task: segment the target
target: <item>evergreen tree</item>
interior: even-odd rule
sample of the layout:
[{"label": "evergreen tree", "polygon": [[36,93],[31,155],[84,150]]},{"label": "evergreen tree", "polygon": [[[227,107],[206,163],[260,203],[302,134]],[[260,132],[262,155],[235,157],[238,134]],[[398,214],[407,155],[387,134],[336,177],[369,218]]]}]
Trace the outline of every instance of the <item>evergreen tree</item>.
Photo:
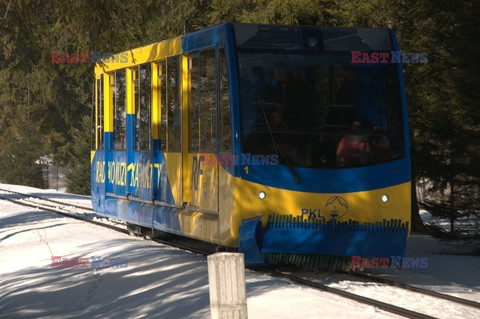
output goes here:
[{"label": "evergreen tree", "polygon": [[32,121],[28,115],[28,111],[19,107],[15,115],[10,118],[9,125],[0,135],[0,139],[2,143],[0,150],[0,181],[11,184],[28,185],[36,187],[44,187],[45,183],[42,172],[42,166],[41,155],[43,154],[42,143],[42,138],[38,131],[36,124]]},{"label": "evergreen tree", "polygon": [[83,125],[81,129],[76,129],[74,130],[72,143],[74,144],[72,159],[70,166],[72,170],[67,176],[67,191],[72,193],[89,195],[91,191],[90,190],[90,152],[92,144],[91,125],[91,117],[84,116],[82,120]]},{"label": "evergreen tree", "polygon": [[[479,45],[475,38],[479,34],[480,22],[478,16],[471,13],[480,9],[479,1],[465,1],[461,3],[450,1],[442,1],[434,3],[426,1],[415,2],[415,7],[408,3],[397,11],[394,22],[398,21],[406,50],[413,52],[428,52],[429,62],[422,65],[406,65],[405,69],[410,110],[410,121],[413,132],[413,159],[420,177],[429,181],[431,186],[428,192],[438,195],[421,204],[432,213],[450,219],[453,234],[455,220],[463,215],[480,211],[478,196],[480,180],[479,162],[480,148],[474,141],[480,139],[479,130],[480,119],[479,114],[475,109],[480,103],[479,92],[477,88],[480,83],[476,75],[480,70],[480,64],[475,57],[478,51]],[[400,22],[406,16],[410,18],[410,23]]]},{"label": "evergreen tree", "polygon": [[425,203],[434,212],[449,217],[453,224],[458,215],[479,212],[480,172],[480,146],[476,142],[480,137],[480,113],[476,109],[480,103],[479,79],[480,63],[477,58],[479,25],[480,2],[473,0],[458,2],[452,0],[430,1],[412,1],[349,0],[343,1],[323,0],[212,0],[118,1],[114,0],[94,1],[80,0],[61,5],[54,1],[23,0],[19,1],[0,0],[0,122],[0,164],[3,180],[40,185],[40,159],[52,153],[55,161],[75,170],[69,177],[68,189],[80,192],[88,192],[90,126],[86,124],[90,115],[93,79],[93,64],[57,64],[51,62],[51,52],[55,50],[69,53],[98,51],[115,53],[156,42],[226,21],[250,23],[360,27],[390,27],[396,30],[401,49],[405,52],[427,52],[429,60],[427,64],[404,64],[410,125],[412,132],[412,161],[419,179],[428,179],[433,187],[429,192],[440,194],[435,203]]}]

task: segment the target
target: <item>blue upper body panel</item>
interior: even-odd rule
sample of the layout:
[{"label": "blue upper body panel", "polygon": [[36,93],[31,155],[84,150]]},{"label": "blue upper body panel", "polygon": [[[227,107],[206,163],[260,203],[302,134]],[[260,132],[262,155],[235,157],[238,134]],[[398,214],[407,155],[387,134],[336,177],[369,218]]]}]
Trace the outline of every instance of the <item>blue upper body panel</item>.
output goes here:
[{"label": "blue upper body panel", "polygon": [[[244,165],[237,165],[223,166],[227,171],[237,177],[254,182],[270,186],[297,191],[329,193],[348,192],[355,192],[382,188],[407,182],[411,179],[410,157],[406,99],[405,94],[402,66],[398,63],[398,71],[405,142],[405,157],[391,162],[357,168],[335,169],[327,169],[293,168],[300,178],[300,183],[295,182],[292,174],[287,166],[281,165],[249,165],[247,174]],[[192,52],[215,46],[221,46],[225,48],[229,74],[232,120],[231,118],[233,154],[241,156],[241,131],[240,114],[238,61],[236,50],[234,28],[232,24],[226,23],[185,35],[182,39],[182,52]],[[394,30],[387,30],[393,50],[399,50]]]}]

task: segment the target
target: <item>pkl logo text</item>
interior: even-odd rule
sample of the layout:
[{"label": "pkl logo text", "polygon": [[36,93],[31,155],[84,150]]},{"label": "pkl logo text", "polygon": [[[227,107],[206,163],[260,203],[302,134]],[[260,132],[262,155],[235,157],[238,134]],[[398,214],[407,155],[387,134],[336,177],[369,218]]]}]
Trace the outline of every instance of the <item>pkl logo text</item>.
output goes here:
[{"label": "pkl logo text", "polygon": [[[346,215],[348,211],[349,206],[347,201],[343,197],[339,196],[331,196],[326,202],[325,206],[325,210],[330,213],[331,218],[340,218]],[[301,214],[302,220],[304,217],[311,218],[322,218],[325,222],[325,217],[321,216],[321,211],[324,209],[318,208],[301,208]]]},{"label": "pkl logo text", "polygon": [[90,267],[89,266],[90,258],[86,257],[75,257],[69,258],[58,256],[51,256],[51,268],[62,268],[60,269],[68,268],[90,268],[95,269],[114,268],[128,268],[128,259],[122,257],[114,258],[116,257],[111,257],[91,256],[91,263]]},{"label": "pkl logo text", "polygon": [[89,61],[92,63],[99,63],[101,62],[106,63],[110,62],[121,63],[128,63],[128,53],[126,52],[121,53],[117,54],[109,53],[102,53],[101,51],[81,52],[74,52],[70,54],[65,52],[57,51],[51,51],[51,57],[52,55],[51,63],[63,63],[61,64],[69,63],[73,64],[78,63],[88,63]]}]

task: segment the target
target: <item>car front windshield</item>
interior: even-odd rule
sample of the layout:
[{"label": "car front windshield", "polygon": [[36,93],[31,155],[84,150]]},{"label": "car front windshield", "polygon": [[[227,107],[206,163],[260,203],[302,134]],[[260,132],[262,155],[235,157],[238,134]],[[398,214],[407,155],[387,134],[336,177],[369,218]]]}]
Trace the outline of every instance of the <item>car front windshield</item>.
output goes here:
[{"label": "car front windshield", "polygon": [[400,99],[398,76],[395,64],[351,64],[351,52],[308,52],[300,50],[278,50],[239,48],[238,53],[242,131],[242,152],[263,155],[278,154],[281,163],[299,167],[318,168],[335,168],[367,166],[394,160],[404,156],[402,113]]}]

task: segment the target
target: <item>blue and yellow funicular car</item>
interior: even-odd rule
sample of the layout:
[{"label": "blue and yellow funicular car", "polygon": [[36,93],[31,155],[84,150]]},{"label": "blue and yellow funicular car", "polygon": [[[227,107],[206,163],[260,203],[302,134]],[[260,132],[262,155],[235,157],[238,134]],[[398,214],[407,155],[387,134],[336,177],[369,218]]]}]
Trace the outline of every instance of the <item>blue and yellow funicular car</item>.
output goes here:
[{"label": "blue and yellow funicular car", "polygon": [[409,142],[404,85],[400,63],[352,63],[352,52],[387,53],[399,51],[394,32],[389,29],[332,28],[231,24],[227,23],[111,56],[95,66],[96,89],[94,113],[95,149],[92,153],[92,202],[97,212],[140,226],[189,237],[224,246],[237,247],[246,254],[246,263],[261,264],[266,254],[283,254],[382,257],[403,256],[409,227],[411,186]]}]

